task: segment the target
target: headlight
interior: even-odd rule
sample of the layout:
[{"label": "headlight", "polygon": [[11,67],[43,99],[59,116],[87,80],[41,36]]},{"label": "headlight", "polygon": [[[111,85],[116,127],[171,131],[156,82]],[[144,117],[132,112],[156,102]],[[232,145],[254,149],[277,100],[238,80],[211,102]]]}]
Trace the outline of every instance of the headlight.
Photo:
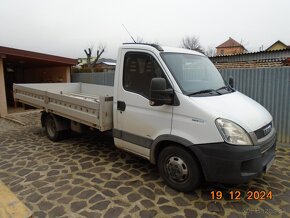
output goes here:
[{"label": "headlight", "polygon": [[222,136],[226,142],[231,144],[238,145],[253,145],[253,144],[249,136],[245,130],[241,127],[235,123],[229,120],[219,118],[216,120],[216,124]]}]

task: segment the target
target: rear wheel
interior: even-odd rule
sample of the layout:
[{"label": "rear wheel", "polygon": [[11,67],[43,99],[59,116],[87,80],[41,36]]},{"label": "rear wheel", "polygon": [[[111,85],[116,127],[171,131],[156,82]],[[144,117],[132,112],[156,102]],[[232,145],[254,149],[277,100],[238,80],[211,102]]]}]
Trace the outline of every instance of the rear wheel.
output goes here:
[{"label": "rear wheel", "polygon": [[57,141],[61,139],[62,133],[61,135],[61,131],[57,131],[56,122],[53,116],[49,114],[49,115],[46,116],[45,124],[45,128],[46,134],[49,139],[53,141]]},{"label": "rear wheel", "polygon": [[188,192],[192,191],[200,185],[202,179],[202,175],[200,167],[198,162],[194,156],[189,152],[181,147],[175,146],[170,146],[163,149],[159,155],[158,162],[158,168],[161,176],[164,180],[166,184],[176,190],[184,192]]}]

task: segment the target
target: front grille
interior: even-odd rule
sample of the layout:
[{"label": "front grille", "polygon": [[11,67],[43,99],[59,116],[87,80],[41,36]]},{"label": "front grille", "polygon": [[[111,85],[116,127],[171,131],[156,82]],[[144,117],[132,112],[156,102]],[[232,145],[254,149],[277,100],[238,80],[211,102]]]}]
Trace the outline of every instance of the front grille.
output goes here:
[{"label": "front grille", "polygon": [[261,152],[264,153],[276,143],[276,138],[274,134],[272,137],[265,142],[261,144],[260,143],[261,148]]},{"label": "front grille", "polygon": [[256,135],[257,139],[260,139],[268,135],[271,131],[273,127],[272,124],[272,122],[269,123],[261,128],[257,130],[254,132]]}]

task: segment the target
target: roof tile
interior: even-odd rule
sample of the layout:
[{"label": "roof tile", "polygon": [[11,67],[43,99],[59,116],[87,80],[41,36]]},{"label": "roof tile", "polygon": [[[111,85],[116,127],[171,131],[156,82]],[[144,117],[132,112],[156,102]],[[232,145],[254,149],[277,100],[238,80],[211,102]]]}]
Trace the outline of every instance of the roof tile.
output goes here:
[{"label": "roof tile", "polygon": [[236,41],[230,37],[228,40],[216,47],[217,48],[221,48],[236,47],[243,47],[244,49],[244,46]]}]

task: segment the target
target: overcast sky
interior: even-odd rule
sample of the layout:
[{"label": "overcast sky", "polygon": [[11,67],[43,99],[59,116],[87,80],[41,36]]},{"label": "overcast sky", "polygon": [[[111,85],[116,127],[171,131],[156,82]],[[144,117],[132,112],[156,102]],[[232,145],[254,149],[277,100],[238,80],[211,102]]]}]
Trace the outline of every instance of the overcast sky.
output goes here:
[{"label": "overcast sky", "polygon": [[131,42],[131,38],[122,26],[123,23],[135,38],[142,37],[145,41],[156,42],[162,45],[175,46],[180,46],[183,37],[189,35],[198,36],[203,47],[216,47],[231,37],[240,42],[250,51],[256,51],[263,45],[264,49],[279,40],[290,46],[290,17],[289,13],[290,7],[290,0],[284,0],[175,0],[77,0],[0,0],[0,45],[10,47],[76,58],[85,56],[83,49],[92,45],[96,48],[101,43],[106,44],[106,51],[102,57],[116,58],[118,47],[124,42]]}]

